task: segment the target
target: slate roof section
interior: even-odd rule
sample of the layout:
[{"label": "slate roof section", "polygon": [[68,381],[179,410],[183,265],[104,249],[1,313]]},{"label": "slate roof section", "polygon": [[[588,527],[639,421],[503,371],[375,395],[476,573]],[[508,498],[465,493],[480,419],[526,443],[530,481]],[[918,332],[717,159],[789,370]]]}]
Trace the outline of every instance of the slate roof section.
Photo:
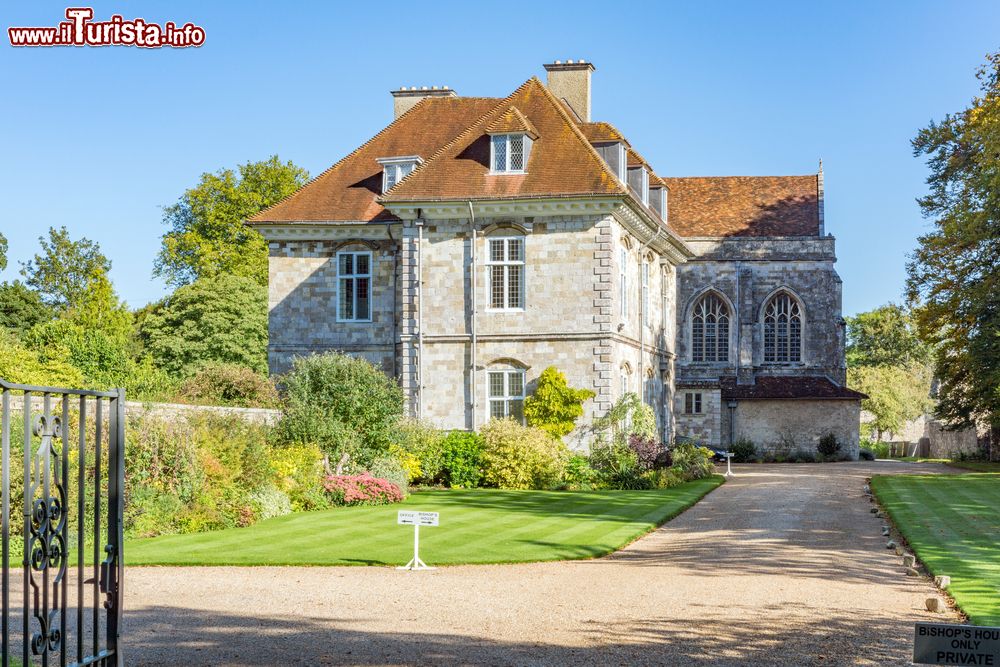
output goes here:
[{"label": "slate roof section", "polygon": [[[562,105],[537,78],[532,77],[501,104],[443,148],[385,195],[384,200],[393,202],[422,201],[485,200],[500,198],[515,198],[617,195],[628,195],[627,190],[614,176]],[[533,142],[525,174],[490,174],[490,149],[487,129],[506,113],[510,106],[515,106],[535,127],[539,137]]]},{"label": "slate roof section", "polygon": [[757,376],[755,384],[749,385],[737,384],[736,379],[731,377],[720,379],[721,397],[723,401],[738,400],[862,400],[868,398],[867,395],[837,384],[825,376]]},{"label": "slate roof section", "polygon": [[375,200],[382,192],[382,167],[376,159],[415,154],[426,160],[448,142],[502,102],[499,98],[450,97],[445,98],[427,98],[416,105],[368,141],[288,197],[250,218],[248,223],[372,222],[398,221]]},{"label": "slate roof section", "polygon": [[662,178],[669,190],[668,214],[670,227],[682,237],[755,237],[778,236],[818,236],[820,227],[820,200],[818,175],[801,176],[774,176],[698,177]]}]

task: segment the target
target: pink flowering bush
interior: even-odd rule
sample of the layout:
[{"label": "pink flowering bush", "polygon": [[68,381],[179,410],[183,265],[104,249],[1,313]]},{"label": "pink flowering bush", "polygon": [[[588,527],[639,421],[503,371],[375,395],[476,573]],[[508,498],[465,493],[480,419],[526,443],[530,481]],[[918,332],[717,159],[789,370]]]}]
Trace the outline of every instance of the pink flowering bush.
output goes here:
[{"label": "pink flowering bush", "polygon": [[335,505],[349,506],[356,505],[382,505],[400,502],[404,499],[404,494],[397,485],[387,480],[374,477],[367,472],[355,475],[331,475],[326,477],[324,481],[324,488],[331,501]]}]

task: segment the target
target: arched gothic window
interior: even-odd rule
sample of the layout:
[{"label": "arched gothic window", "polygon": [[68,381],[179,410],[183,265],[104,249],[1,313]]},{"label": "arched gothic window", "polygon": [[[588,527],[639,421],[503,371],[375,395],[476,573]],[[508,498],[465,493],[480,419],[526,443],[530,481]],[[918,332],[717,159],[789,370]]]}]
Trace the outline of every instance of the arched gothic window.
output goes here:
[{"label": "arched gothic window", "polygon": [[770,299],[765,306],[763,313],[764,345],[764,361],[776,363],[796,363],[801,361],[802,331],[802,313],[798,301],[787,292],[779,292]]},{"label": "arched gothic window", "polygon": [[692,346],[692,360],[696,362],[728,362],[729,350],[729,332],[730,314],[728,306],[717,294],[709,293],[704,296],[695,304],[691,318]]}]

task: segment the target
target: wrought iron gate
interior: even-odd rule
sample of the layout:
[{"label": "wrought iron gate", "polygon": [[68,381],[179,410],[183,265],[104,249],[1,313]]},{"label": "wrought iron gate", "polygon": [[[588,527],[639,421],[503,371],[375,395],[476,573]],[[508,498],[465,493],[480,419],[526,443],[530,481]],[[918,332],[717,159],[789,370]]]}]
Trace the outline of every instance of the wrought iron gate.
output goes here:
[{"label": "wrought iron gate", "polygon": [[[0,436],[2,447],[2,666],[122,666],[121,635],[123,605],[123,518],[125,407],[123,389],[107,392],[11,384],[0,379]],[[16,519],[19,506],[23,508],[22,521]]]}]

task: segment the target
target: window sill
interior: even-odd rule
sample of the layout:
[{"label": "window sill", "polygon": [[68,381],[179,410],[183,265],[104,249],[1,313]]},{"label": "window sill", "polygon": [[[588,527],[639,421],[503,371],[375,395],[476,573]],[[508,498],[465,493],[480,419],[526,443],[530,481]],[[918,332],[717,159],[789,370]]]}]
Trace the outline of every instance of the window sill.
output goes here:
[{"label": "window sill", "polygon": [[373,322],[373,319],[359,320],[354,320],[336,319],[336,323],[359,324],[369,324]]},{"label": "window sill", "polygon": [[490,170],[487,175],[492,176],[520,175],[524,175],[527,173],[525,170],[515,171],[514,170],[508,171],[498,171]]},{"label": "window sill", "polygon": [[502,309],[492,308],[487,308],[483,310],[487,313],[521,313],[525,312],[525,308],[512,308]]}]

